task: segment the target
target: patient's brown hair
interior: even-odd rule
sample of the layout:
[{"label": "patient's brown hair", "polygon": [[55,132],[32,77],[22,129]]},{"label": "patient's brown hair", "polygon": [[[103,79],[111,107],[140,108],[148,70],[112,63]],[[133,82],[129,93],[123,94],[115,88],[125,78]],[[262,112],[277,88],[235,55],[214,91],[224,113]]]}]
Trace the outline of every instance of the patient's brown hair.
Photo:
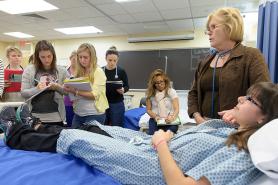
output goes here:
[{"label": "patient's brown hair", "polygon": [[260,128],[267,123],[272,120],[278,118],[278,85],[268,82],[262,82],[255,84],[250,87],[247,92],[247,95],[251,95],[253,98],[254,96],[257,101],[259,101],[262,113],[266,116],[262,124],[257,124],[257,125],[234,133],[229,136],[226,142],[227,145],[229,146],[233,144],[237,145],[237,146],[239,150],[243,149],[248,151],[247,142],[250,136]]}]

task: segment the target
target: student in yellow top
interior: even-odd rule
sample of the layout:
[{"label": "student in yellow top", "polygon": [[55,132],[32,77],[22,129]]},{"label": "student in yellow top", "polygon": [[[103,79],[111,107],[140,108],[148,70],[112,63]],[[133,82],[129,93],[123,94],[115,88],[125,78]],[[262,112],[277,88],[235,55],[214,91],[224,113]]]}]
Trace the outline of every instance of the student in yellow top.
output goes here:
[{"label": "student in yellow top", "polygon": [[77,51],[77,55],[76,74],[73,76],[77,78],[82,77],[88,77],[91,83],[92,91],[82,91],[66,85],[64,85],[64,89],[68,92],[73,94],[78,97],[73,102],[73,106],[75,114],[72,123],[72,127],[74,128],[79,126],[86,122],[88,123],[93,120],[96,120],[104,125],[105,119],[105,112],[108,107],[108,102],[106,96],[106,77],[102,69],[97,66],[97,61],[96,52],[94,46],[88,43],[84,43],[79,46]]}]

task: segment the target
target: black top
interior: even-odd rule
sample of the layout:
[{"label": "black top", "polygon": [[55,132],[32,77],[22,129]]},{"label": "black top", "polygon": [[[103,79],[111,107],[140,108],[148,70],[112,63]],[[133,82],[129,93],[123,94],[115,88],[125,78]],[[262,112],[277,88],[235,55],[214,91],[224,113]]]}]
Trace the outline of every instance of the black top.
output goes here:
[{"label": "black top", "polygon": [[[123,95],[118,93],[116,90],[116,89],[121,88],[121,86],[125,87],[124,88],[124,92],[127,92],[129,89],[128,80],[126,72],[121,68],[118,65],[117,68],[110,70],[106,69],[108,68],[103,67],[108,82],[115,81],[115,82],[120,81],[124,82],[122,83],[124,84],[119,86],[118,84],[116,85],[112,83],[106,83],[106,95],[109,103],[117,103],[123,101]],[[116,69],[117,71],[117,76],[116,73]]]}]

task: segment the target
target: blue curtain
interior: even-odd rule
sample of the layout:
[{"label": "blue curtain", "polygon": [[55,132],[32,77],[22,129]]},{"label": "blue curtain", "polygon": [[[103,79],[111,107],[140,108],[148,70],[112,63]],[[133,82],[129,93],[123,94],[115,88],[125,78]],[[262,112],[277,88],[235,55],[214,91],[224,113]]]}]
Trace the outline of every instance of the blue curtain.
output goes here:
[{"label": "blue curtain", "polygon": [[259,7],[258,33],[257,40],[257,48],[259,48],[263,54],[264,56],[270,72],[270,75],[271,79],[274,83],[278,83],[278,29],[278,2],[276,1],[268,1],[264,4],[261,4]]}]

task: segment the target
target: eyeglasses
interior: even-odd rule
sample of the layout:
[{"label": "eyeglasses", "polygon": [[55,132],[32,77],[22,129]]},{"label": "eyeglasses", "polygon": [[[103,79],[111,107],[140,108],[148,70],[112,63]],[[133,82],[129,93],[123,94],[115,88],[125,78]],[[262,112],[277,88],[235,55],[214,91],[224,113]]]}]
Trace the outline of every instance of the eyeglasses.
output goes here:
[{"label": "eyeglasses", "polygon": [[222,25],[225,25],[223,24],[214,24],[216,25],[211,25],[207,28],[208,29],[203,32],[207,35],[208,34],[210,34],[208,33],[213,31],[218,27]]},{"label": "eyeglasses", "polygon": [[165,81],[163,80],[159,81],[157,81],[156,80],[155,85],[159,85],[165,83]]},{"label": "eyeglasses", "polygon": [[259,105],[250,95],[246,95],[248,96],[245,96],[245,99],[249,101],[261,109],[261,105]]}]

